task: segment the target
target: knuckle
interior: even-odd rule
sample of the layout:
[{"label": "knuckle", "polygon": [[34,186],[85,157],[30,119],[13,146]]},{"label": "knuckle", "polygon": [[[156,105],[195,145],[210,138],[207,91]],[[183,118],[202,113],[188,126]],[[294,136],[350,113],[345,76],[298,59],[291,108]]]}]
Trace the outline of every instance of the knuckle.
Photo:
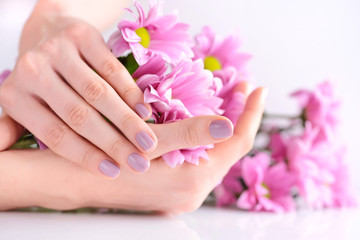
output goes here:
[{"label": "knuckle", "polygon": [[124,88],[123,88],[121,92],[121,95],[123,99],[130,99],[137,95],[138,91],[138,89],[134,87],[129,86]]},{"label": "knuckle", "polygon": [[18,62],[18,66],[20,70],[26,72],[24,73],[25,75],[36,76],[40,75],[41,68],[39,62],[40,64],[40,60],[38,54],[34,52],[27,52],[21,56]]},{"label": "knuckle", "polygon": [[90,30],[90,26],[84,23],[76,23],[66,28],[65,33],[67,36],[73,39],[78,40],[84,37],[89,35],[91,28]]},{"label": "knuckle", "polygon": [[86,101],[90,103],[96,102],[104,96],[105,92],[105,88],[103,84],[98,82],[90,82],[85,89],[85,91],[84,95]]},{"label": "knuckle", "polygon": [[103,72],[105,77],[108,78],[119,72],[120,68],[119,69],[119,64],[118,64],[114,61],[111,59],[110,59],[106,61],[103,66]]},{"label": "knuckle", "polygon": [[111,145],[110,148],[110,152],[112,156],[119,156],[119,153],[123,152],[122,150],[124,147],[125,143],[124,139],[118,138],[120,139],[115,140]]},{"label": "knuckle", "polygon": [[53,149],[57,147],[62,141],[66,133],[66,127],[62,125],[57,125],[59,126],[56,126],[47,131],[46,136],[45,135],[46,142],[45,142],[48,146],[48,147]]},{"label": "knuckle", "polygon": [[88,117],[89,110],[85,107],[80,105],[70,105],[66,110],[68,118],[69,124],[75,127],[78,127],[84,124]]},{"label": "knuckle", "polygon": [[40,46],[41,50],[47,54],[53,55],[53,56],[58,54],[59,52],[59,40],[56,38],[51,38],[46,41]]},{"label": "knuckle", "polygon": [[80,160],[80,163],[78,163],[82,166],[91,166],[92,164],[93,156],[95,156],[97,151],[95,151],[97,150],[91,147],[89,147],[85,152]]},{"label": "knuckle", "polygon": [[134,128],[135,123],[136,125],[137,119],[135,117],[129,114],[125,114],[120,121],[120,125],[122,128],[123,129],[129,129]]},{"label": "knuckle", "polygon": [[180,142],[187,146],[195,146],[199,145],[200,141],[200,137],[198,132],[196,128],[194,126],[190,125],[184,125],[178,129],[178,138]]}]

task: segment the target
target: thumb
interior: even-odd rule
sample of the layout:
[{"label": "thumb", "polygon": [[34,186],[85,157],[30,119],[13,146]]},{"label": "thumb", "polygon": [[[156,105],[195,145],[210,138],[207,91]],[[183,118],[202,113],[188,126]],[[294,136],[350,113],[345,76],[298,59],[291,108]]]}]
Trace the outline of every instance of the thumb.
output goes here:
[{"label": "thumb", "polygon": [[4,112],[3,112],[0,118],[0,135],[1,133],[0,142],[0,151],[2,151],[10,147],[21,137],[24,132],[24,128],[18,123],[15,121],[8,115]]},{"label": "thumb", "polygon": [[186,119],[176,122],[164,124],[150,124],[150,126],[158,138],[158,147],[154,152],[149,154],[149,158],[154,158],[171,151],[184,148],[189,148],[221,142],[230,138],[233,134],[233,126],[230,120],[224,117],[214,115],[216,116],[199,116]]}]

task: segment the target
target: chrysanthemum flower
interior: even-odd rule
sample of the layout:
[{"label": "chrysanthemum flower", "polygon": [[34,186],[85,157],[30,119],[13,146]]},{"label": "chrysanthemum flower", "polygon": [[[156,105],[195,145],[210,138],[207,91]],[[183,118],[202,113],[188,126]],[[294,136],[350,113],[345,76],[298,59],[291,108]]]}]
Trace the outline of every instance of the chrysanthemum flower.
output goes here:
[{"label": "chrysanthemum flower", "polygon": [[194,54],[194,59],[203,59],[205,68],[213,72],[230,67],[234,67],[244,79],[247,74],[245,67],[248,61],[251,57],[251,55],[241,52],[240,49],[242,44],[238,36],[234,35],[231,35],[225,38],[222,38],[216,35],[214,31],[208,26],[203,28],[202,33],[201,33],[195,37],[196,44],[193,48]]},{"label": "chrysanthemum flower", "polygon": [[209,27],[204,27],[201,34],[196,37],[196,44],[193,50],[195,55],[194,59],[202,59],[204,62],[204,68],[213,72],[214,76],[221,80],[220,82],[216,82],[215,89],[219,97],[223,98],[224,102],[221,108],[224,109],[224,116],[228,117],[235,125],[242,110],[244,103],[244,97],[241,93],[233,92],[233,89],[239,82],[248,80],[248,74],[246,69],[246,65],[251,56],[248,54],[241,52],[240,49],[242,44],[238,36],[233,35],[223,38],[215,34],[215,32]]},{"label": "chrysanthemum flower", "polygon": [[243,93],[234,91],[234,87],[239,83],[244,80],[238,73],[234,67],[228,67],[228,68],[221,70],[213,72],[215,78],[214,83],[214,87],[217,97],[223,98],[223,103],[220,108],[224,110],[223,116],[228,117],[232,122],[235,126],[238,120],[238,119],[244,108],[245,102],[245,97]]},{"label": "chrysanthemum flower", "polygon": [[339,111],[341,103],[336,97],[334,92],[334,88],[330,82],[326,81],[318,85],[314,91],[308,90],[299,90],[291,95],[295,97],[299,100],[300,105],[304,110],[306,120],[312,123],[313,126],[318,128],[319,130],[318,138],[325,140],[328,138],[333,138],[336,132],[336,129],[339,122]]},{"label": "chrysanthemum flower", "polygon": [[147,74],[160,76],[164,75],[167,71],[169,66],[168,67],[168,63],[164,60],[162,58],[160,55],[152,54],[148,61],[148,62],[143,65],[138,67],[136,71],[132,74],[132,76],[136,82],[141,76],[147,75]]},{"label": "chrysanthemum flower", "polygon": [[[150,103],[153,108],[153,113],[156,123],[163,123],[172,122],[199,115],[210,115],[221,114],[224,112],[219,108],[222,104],[223,100],[215,95],[215,91],[212,88],[214,84],[214,78],[210,71],[204,69],[203,61],[199,61],[184,60],[172,69],[170,73],[161,75],[153,74],[146,74],[142,76],[137,80],[137,84],[144,93],[145,102]],[[205,150],[212,147],[212,145],[188,149],[184,149],[173,151],[162,156],[169,166],[173,167],[186,161],[194,164],[198,164],[199,158],[209,159]],[[159,58],[151,64],[161,66],[164,60]]]},{"label": "chrysanthemum flower", "polygon": [[340,144],[329,139],[323,139],[319,140],[318,136],[320,132],[318,126],[313,126],[311,122],[307,122],[305,128],[304,133],[298,136],[294,136],[287,140],[287,158],[290,169],[295,175],[297,180],[297,185],[300,195],[310,207],[315,208],[353,206],[356,202],[353,194],[352,196],[348,172],[344,161],[345,151],[344,147]]},{"label": "chrysanthemum flower", "polygon": [[155,53],[163,57],[168,62],[174,64],[179,63],[182,59],[193,57],[191,36],[187,32],[189,25],[179,22],[177,15],[173,14],[161,16],[161,4],[158,2],[154,3],[150,3],[150,9],[148,14],[146,17],[143,9],[139,3],[135,2],[136,7],[139,15],[138,18],[131,10],[127,10],[134,15],[137,21],[135,22],[125,20],[120,22],[118,26],[119,31],[116,32],[109,38],[108,45],[116,57],[122,56],[126,54],[131,50],[135,58],[139,65],[145,64],[149,59],[151,53]]},{"label": "chrysanthemum flower", "polygon": [[284,162],[276,164],[272,166],[270,164],[270,157],[264,153],[259,153],[253,157],[245,157],[242,162],[242,175],[244,182],[248,188],[240,196],[237,202],[238,208],[254,211],[261,211],[280,212],[295,210],[295,204],[290,191],[294,184],[295,177],[287,170],[287,167]]}]

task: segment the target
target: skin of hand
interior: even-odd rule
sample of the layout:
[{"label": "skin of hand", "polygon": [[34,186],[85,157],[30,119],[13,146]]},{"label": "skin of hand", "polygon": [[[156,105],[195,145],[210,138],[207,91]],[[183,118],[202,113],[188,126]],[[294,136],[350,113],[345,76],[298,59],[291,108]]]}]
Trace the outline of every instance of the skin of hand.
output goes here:
[{"label": "skin of hand", "polygon": [[[100,8],[108,13],[102,17],[106,19],[115,17],[114,10],[108,10],[110,5],[119,11],[124,4],[124,1],[72,1],[40,0],[24,27],[20,43],[20,53],[13,71],[0,87],[0,105],[8,115],[30,131],[54,152],[84,168],[95,175],[113,178],[117,177],[122,169],[131,169],[138,172],[146,172],[150,165],[150,161],[146,154],[155,150],[159,141],[154,132],[144,120],[148,119],[151,115],[151,108],[149,104],[144,103],[143,94],[134,81],[124,66],[115,58],[107,47],[98,29],[90,24],[96,22],[98,28],[105,27],[104,21],[99,23],[93,20],[99,19]],[[108,123],[102,115],[106,116],[113,124]]]},{"label": "skin of hand", "polygon": [[[33,150],[5,151],[0,153],[0,193],[5,193],[0,199],[0,206],[2,210],[36,205],[49,208],[62,210],[83,207],[104,207],[178,214],[195,210],[199,207],[210,192],[221,180],[226,174],[232,165],[251,150],[261,119],[264,108],[267,90],[259,87],[248,96],[245,108],[235,128],[233,136],[227,140],[216,144],[214,148],[208,151],[210,161],[201,161],[198,167],[187,163],[172,169],[160,158],[155,158],[163,151],[168,151],[169,142],[174,142],[172,148],[179,148],[181,144],[185,145],[191,143],[204,144],[208,136],[200,124],[191,129],[193,134],[183,134],[182,137],[170,136],[163,131],[165,126],[157,125],[152,125],[152,129],[159,137],[159,151],[151,153],[152,166],[146,173],[136,176],[126,171],[113,181],[107,181],[101,178],[97,178],[77,166],[48,150],[44,151]],[[246,84],[242,84],[237,89],[247,93],[249,89]],[[0,120],[0,129],[4,127],[5,122]],[[182,124],[179,122],[171,124]]]}]

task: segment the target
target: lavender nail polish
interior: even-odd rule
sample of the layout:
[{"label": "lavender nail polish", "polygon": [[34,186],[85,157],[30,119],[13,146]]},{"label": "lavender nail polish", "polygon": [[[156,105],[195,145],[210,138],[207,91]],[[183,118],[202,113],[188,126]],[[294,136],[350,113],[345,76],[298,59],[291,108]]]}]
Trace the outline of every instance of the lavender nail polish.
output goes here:
[{"label": "lavender nail polish", "polygon": [[136,153],[133,153],[128,156],[128,163],[134,170],[138,172],[143,173],[148,169],[150,165],[149,161],[144,158],[140,155]]},{"label": "lavender nail polish", "polygon": [[148,110],[144,104],[139,103],[135,105],[135,109],[138,114],[141,118],[146,119],[150,114],[149,110]]},{"label": "lavender nail polish", "polygon": [[150,150],[155,144],[154,140],[146,133],[147,132],[142,131],[136,134],[135,138],[138,144],[146,151]]},{"label": "lavender nail polish", "polygon": [[233,127],[231,122],[224,120],[216,120],[212,122],[211,121],[209,128],[210,133],[213,138],[224,138],[229,137],[233,135]]},{"label": "lavender nail polish", "polygon": [[116,178],[120,173],[120,168],[116,164],[109,160],[104,160],[100,162],[99,166],[98,166],[100,171],[105,175],[112,178]]}]

